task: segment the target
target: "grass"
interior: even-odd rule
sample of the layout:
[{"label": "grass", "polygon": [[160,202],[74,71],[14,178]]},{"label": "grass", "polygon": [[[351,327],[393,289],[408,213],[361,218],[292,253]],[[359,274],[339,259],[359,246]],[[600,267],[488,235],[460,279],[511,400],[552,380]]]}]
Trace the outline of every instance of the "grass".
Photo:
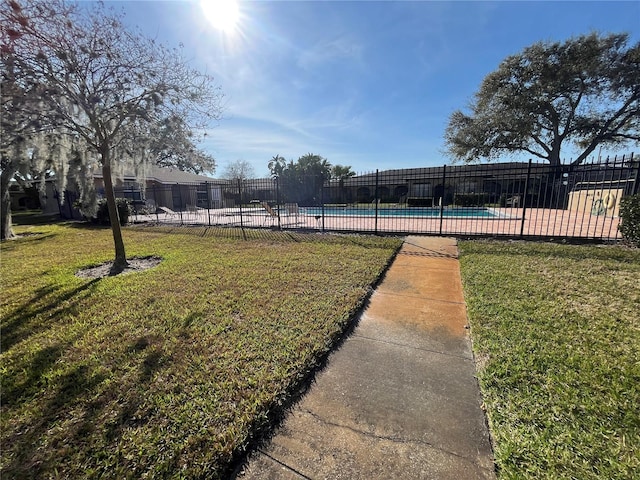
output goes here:
[{"label": "grass", "polygon": [[1,244],[1,286],[0,313],[2,320],[1,382],[2,478],[226,478],[243,453],[271,428],[289,402],[338,341],[399,246],[400,240],[361,236],[302,235],[265,231],[240,233],[236,230],[149,228],[123,230],[129,256],[159,255],[164,261],[153,269],[129,275],[92,280],[75,277],[76,270],[112,259],[111,230],[73,226],[73,224],[16,226],[22,238]]},{"label": "grass", "polygon": [[624,479],[637,478],[640,467],[640,250],[606,246],[579,246],[516,242],[462,242],[461,269],[481,387],[492,433],[499,479]]}]

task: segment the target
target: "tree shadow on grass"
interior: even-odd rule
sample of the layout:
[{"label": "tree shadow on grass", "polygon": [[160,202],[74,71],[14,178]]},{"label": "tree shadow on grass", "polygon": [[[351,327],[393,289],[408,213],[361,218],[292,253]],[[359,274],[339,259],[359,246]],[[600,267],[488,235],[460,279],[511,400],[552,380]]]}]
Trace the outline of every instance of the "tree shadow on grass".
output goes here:
[{"label": "tree shadow on grass", "polygon": [[37,352],[31,362],[29,368],[23,369],[24,375],[18,376],[19,381],[11,382],[12,378],[6,377],[3,383],[3,390],[2,399],[3,407],[10,408],[16,404],[19,399],[31,397],[39,391],[41,387],[42,378],[50,371],[55,363],[61,356],[63,352],[63,345],[59,343],[45,347]]},{"label": "tree shadow on grass", "polygon": [[36,290],[31,298],[15,308],[13,312],[2,319],[2,337],[0,341],[0,348],[5,353],[18,343],[30,337],[43,331],[54,327],[56,323],[68,315],[72,315],[78,311],[78,306],[84,298],[92,294],[99,279],[94,279],[71,290],[65,291],[58,286],[50,285]]},{"label": "tree shadow on grass", "polygon": [[4,254],[11,252],[19,248],[23,248],[25,244],[29,243],[30,244],[36,243],[53,238],[58,235],[54,233],[34,232],[29,232],[27,233],[18,234],[17,237],[10,240],[2,240],[2,250]]},{"label": "tree shadow on grass", "polygon": [[39,211],[12,212],[12,224],[21,226],[26,225],[48,225],[54,223],[60,223],[65,221],[61,219],[59,214],[44,214],[38,210]]},{"label": "tree shadow on grass", "polygon": [[85,230],[98,230],[102,231],[111,230],[110,224],[104,225],[97,223],[93,223],[85,221],[75,221],[73,222],[68,222],[65,226],[76,229]]},{"label": "tree shadow on grass", "polygon": [[[46,347],[37,354],[27,372],[28,378],[21,385],[30,384],[31,391],[30,396],[36,396],[40,391],[40,397],[32,400],[34,413],[10,432],[5,432],[3,441],[7,447],[3,453],[6,461],[1,473],[8,478],[42,478],[59,471],[61,476],[75,476],[76,461],[80,460],[96,472],[101,469],[106,469],[102,474],[111,475],[109,464],[101,465],[98,457],[103,457],[102,452],[115,449],[126,430],[144,425],[152,418],[152,412],[146,404],[146,385],[152,382],[155,374],[171,362],[154,343],[161,340],[141,337],[125,350],[134,355],[130,360],[138,363],[138,375],[133,379],[136,387],[112,388],[113,377],[81,361],[74,365],[66,372],[56,377],[49,386],[41,384],[40,378],[56,364],[73,342]],[[120,458],[127,468],[136,478],[143,474],[134,456],[131,460]],[[16,387],[10,394],[14,398],[25,398]],[[5,409],[12,406],[4,404]]]},{"label": "tree shadow on grass", "polygon": [[[57,444],[67,440],[55,437],[59,429],[54,426],[64,421],[72,405],[78,402],[78,399],[85,396],[94,390],[104,380],[104,376],[92,374],[90,368],[85,365],[77,365],[68,372],[57,379],[54,394],[42,402],[43,406],[30,420],[27,425],[23,424],[5,437],[5,445],[11,446],[10,450],[5,448],[3,455],[8,460],[2,474],[8,478],[41,478],[48,469],[48,463],[55,460],[57,450],[63,446]],[[60,357],[60,349],[50,358]],[[44,443],[48,445],[43,448]]]}]

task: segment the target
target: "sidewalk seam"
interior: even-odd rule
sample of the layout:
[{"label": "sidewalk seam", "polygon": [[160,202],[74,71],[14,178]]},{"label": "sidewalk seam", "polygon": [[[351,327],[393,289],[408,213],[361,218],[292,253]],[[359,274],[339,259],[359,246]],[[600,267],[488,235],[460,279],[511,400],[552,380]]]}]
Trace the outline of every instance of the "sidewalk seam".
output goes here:
[{"label": "sidewalk seam", "polygon": [[[427,270],[431,272],[439,272],[450,271],[450,268],[443,266],[438,266],[428,265],[429,262],[425,262],[426,266],[420,265],[416,265],[415,262],[412,264],[394,264],[394,269],[399,270],[399,269],[408,270]],[[458,260],[450,260],[453,262]]]},{"label": "sidewalk seam", "polygon": [[368,337],[363,335],[354,333],[350,336],[353,338],[359,338],[363,339],[382,343],[392,345],[409,348],[415,350],[438,354],[449,357],[457,358],[473,362],[474,361],[473,357],[466,356],[447,353],[442,351],[429,349],[425,348],[417,347],[406,344]]},{"label": "sidewalk seam", "polygon": [[[416,294],[403,294],[392,292],[388,292],[382,291],[378,289],[375,293],[382,295],[387,295],[401,297],[419,298],[425,300],[425,304],[428,304],[430,302],[436,302],[449,304],[462,305],[466,305],[464,300],[455,301],[449,300],[443,300],[424,296],[426,295]],[[373,296],[371,302],[373,304]]]},{"label": "sidewalk seam", "polygon": [[380,435],[358,429],[347,425],[343,425],[325,420],[317,414],[307,409],[301,410],[317,420],[317,421],[336,428],[348,430],[356,434],[371,438],[389,441],[393,443],[406,444],[415,444],[424,445],[432,449],[455,457],[475,466],[480,469],[484,470],[486,468],[471,459],[458,453],[442,448],[436,446],[430,442],[418,439],[403,439],[399,437]]}]

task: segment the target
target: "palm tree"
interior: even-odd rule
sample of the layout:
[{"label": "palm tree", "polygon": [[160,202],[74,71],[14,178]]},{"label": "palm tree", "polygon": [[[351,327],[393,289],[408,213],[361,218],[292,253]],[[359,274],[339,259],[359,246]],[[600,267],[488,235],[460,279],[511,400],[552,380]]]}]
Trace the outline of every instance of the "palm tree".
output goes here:
[{"label": "palm tree", "polygon": [[279,155],[275,155],[268,163],[268,168],[273,176],[277,176],[281,175],[286,166],[286,162],[285,158]]},{"label": "palm tree", "polygon": [[342,180],[355,176],[356,174],[351,168],[351,166],[334,165],[331,170],[331,174],[332,178]]}]

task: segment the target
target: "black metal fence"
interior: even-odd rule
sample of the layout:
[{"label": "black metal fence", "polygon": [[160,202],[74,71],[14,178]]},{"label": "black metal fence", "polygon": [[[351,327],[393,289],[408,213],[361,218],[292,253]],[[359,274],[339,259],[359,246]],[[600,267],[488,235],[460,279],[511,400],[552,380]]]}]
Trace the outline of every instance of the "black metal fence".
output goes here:
[{"label": "black metal fence", "polygon": [[180,225],[197,225],[376,233],[499,236],[530,238],[573,238],[611,240],[619,238],[618,227],[620,198],[639,192],[640,162],[631,154],[585,164],[553,166],[536,163],[503,163],[378,171],[341,179],[325,179],[320,177],[270,178],[194,184],[148,185],[144,191],[118,190],[115,195],[129,197],[134,206],[133,221]]}]

